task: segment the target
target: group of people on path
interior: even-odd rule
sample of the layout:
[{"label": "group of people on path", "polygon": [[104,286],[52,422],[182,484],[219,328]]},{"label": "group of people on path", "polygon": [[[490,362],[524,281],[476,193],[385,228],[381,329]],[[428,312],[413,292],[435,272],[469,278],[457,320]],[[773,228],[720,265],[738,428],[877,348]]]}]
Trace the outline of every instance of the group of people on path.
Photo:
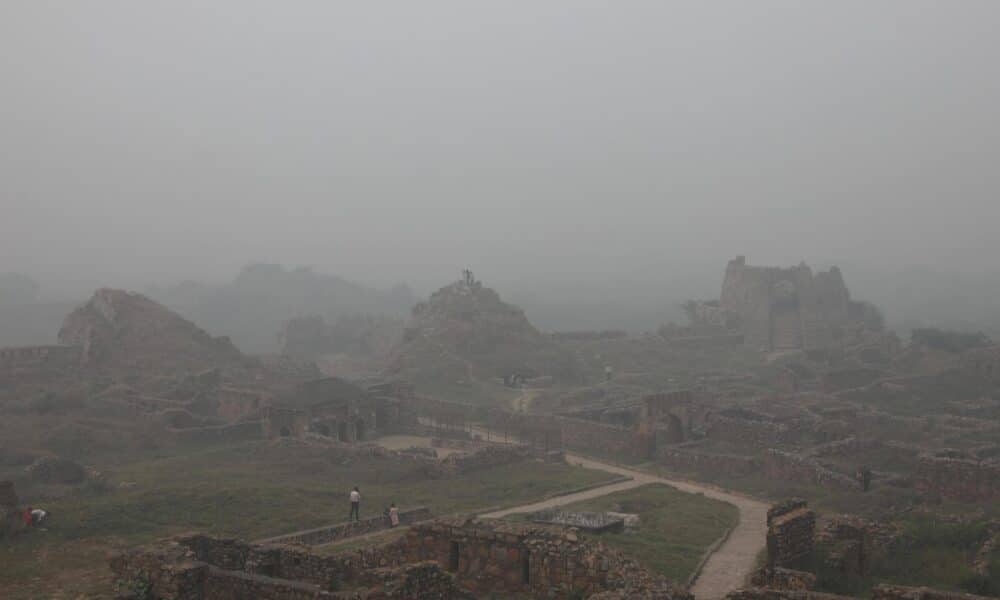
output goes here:
[{"label": "group of people on path", "polygon": [[[360,521],[360,508],[361,496],[359,488],[356,485],[350,493],[350,506],[349,523],[353,520]],[[394,503],[391,503],[390,507],[386,509],[385,514],[388,518],[392,527],[398,526],[400,521],[398,509]]]}]

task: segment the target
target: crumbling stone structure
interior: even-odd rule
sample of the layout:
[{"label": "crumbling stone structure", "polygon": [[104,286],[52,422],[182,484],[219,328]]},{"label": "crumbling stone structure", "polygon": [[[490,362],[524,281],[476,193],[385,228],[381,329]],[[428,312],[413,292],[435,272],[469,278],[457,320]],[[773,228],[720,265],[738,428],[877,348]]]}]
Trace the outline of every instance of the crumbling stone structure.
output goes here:
[{"label": "crumbling stone structure", "polygon": [[835,266],[828,271],[815,273],[804,263],[792,268],[759,267],[747,265],[745,257],[741,256],[729,262],[725,274],[719,306],[721,314],[737,314],[748,345],[765,350],[823,350],[836,344],[843,328],[849,324],[851,317],[851,299],[840,270]]},{"label": "crumbling stone structure", "polygon": [[737,477],[760,471],[762,464],[761,460],[754,456],[715,453],[702,451],[698,448],[703,445],[702,441],[678,445],[662,447],[657,452],[657,462],[674,470],[684,472],[720,474],[730,477]]},{"label": "crumbling stone structure", "polygon": [[763,448],[784,440],[788,435],[788,427],[783,423],[776,422],[768,416],[745,409],[728,409],[711,413],[707,419],[707,436],[711,438],[725,440],[736,444],[753,446]]},{"label": "crumbling stone structure", "polygon": [[768,510],[767,517],[768,530],[767,537],[768,568],[784,566],[798,558],[808,555],[813,549],[816,519],[814,511],[808,510],[806,500],[793,499],[774,505]]},{"label": "crumbling stone structure", "polygon": [[835,471],[824,466],[811,456],[771,448],[765,451],[763,458],[763,470],[766,476],[770,478],[791,481],[799,481],[811,483],[832,489],[853,490],[859,490],[862,484],[856,479]]},{"label": "crumbling stone structure", "polygon": [[927,453],[919,456],[916,477],[916,485],[919,490],[942,497],[953,498],[969,502],[984,502],[1000,500],[1000,459],[994,446],[976,451],[944,450],[934,453]]},{"label": "crumbling stone structure", "polygon": [[[292,544],[315,545],[326,544],[345,539],[361,536],[388,529],[392,526],[387,515],[382,515],[358,521],[350,521],[329,526],[311,529],[260,540],[256,544]],[[408,525],[432,519],[432,514],[426,506],[399,511],[399,525]]]},{"label": "crumbling stone structure", "polygon": [[119,555],[110,562],[118,579],[147,581],[154,598],[210,600],[250,597],[280,600],[306,598],[404,598],[423,599],[474,598],[496,593],[541,598],[647,598],[653,600],[691,600],[691,595],[684,589],[650,573],[614,549],[582,541],[572,529],[460,519],[448,519],[412,526],[403,538],[382,546],[323,556],[292,546],[251,544],[199,535],[185,536]]}]

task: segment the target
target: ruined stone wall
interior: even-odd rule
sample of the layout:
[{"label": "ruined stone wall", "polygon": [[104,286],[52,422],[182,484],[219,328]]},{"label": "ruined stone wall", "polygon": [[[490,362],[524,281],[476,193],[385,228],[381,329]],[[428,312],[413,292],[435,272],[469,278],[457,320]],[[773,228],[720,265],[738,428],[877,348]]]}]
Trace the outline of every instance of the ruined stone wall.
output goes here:
[{"label": "ruined stone wall", "polygon": [[218,417],[231,421],[235,421],[247,417],[259,417],[264,406],[268,404],[271,398],[269,394],[256,390],[231,387],[226,386],[218,389],[215,393],[217,407],[216,411]]},{"label": "ruined stone wall", "polygon": [[722,474],[728,477],[736,477],[759,471],[761,467],[761,460],[750,456],[698,452],[697,446],[684,447],[668,446],[657,450],[657,462],[674,470],[685,472],[710,472],[716,474]]},{"label": "ruined stone wall", "polygon": [[626,458],[651,458],[655,450],[655,431],[641,432],[634,428],[629,428],[566,417],[553,417],[561,432],[563,446],[568,449],[588,453]]},{"label": "ruined stone wall", "polygon": [[[391,524],[387,516],[381,515],[358,521],[348,522],[302,531],[258,541],[259,544],[288,544],[293,543],[311,545],[325,544],[344,539],[361,536],[391,528]],[[411,509],[399,511],[400,525],[407,525],[431,519],[433,514],[425,506]]]},{"label": "ruined stone wall", "polygon": [[[292,547],[250,545],[239,541],[197,536],[189,536],[141,549],[120,554],[109,562],[118,582],[144,581],[150,585],[150,597],[159,600],[242,600],[248,598],[276,600],[299,600],[321,598],[348,600],[415,600],[472,599],[467,593],[455,587],[453,577],[446,573],[435,563],[406,564],[399,545],[391,546],[388,551],[375,550],[355,551],[334,557],[324,557]],[[343,587],[352,588],[345,591],[333,591]]]},{"label": "ruined stone wall", "polygon": [[768,478],[809,483],[832,489],[855,490],[860,489],[860,483],[855,479],[825,467],[811,457],[772,448],[765,451],[763,461],[764,473]]},{"label": "ruined stone wall", "polygon": [[766,448],[784,439],[788,435],[788,428],[783,424],[767,420],[761,420],[728,416],[720,414],[712,414],[708,421],[706,433],[708,437],[727,441],[737,444]]},{"label": "ruined stone wall", "polygon": [[403,538],[380,547],[351,550],[325,557],[294,546],[248,544],[242,541],[198,535],[186,536],[119,555],[110,564],[118,580],[145,580],[152,584],[152,597],[188,600],[226,600],[249,597],[282,600],[323,597],[348,599],[428,599],[485,597],[489,594],[523,594],[540,598],[567,599],[612,591],[622,598],[691,599],[689,592],[641,568],[636,562],[605,546],[581,541],[574,531],[563,528],[456,519],[450,519],[412,526]]},{"label": "ruined stone wall", "polygon": [[878,448],[882,447],[882,441],[876,438],[860,438],[853,436],[814,446],[809,452],[810,455],[819,457],[840,456]]},{"label": "ruined stone wall", "polygon": [[783,566],[798,558],[807,555],[813,550],[816,519],[814,511],[809,510],[805,501],[794,499],[772,506],[767,515],[768,532],[767,539],[768,567]]},{"label": "ruined stone wall", "polygon": [[553,598],[585,597],[609,590],[621,591],[625,597],[676,598],[691,598],[690,594],[660,578],[653,576],[619,552],[598,544],[582,542],[574,532],[563,529],[489,522],[448,519],[411,528],[404,543],[409,551],[409,560],[433,560],[454,573],[460,585],[480,598],[492,593],[508,594],[527,593],[536,597]]},{"label": "ruined stone wall", "polygon": [[323,590],[317,585],[250,574],[238,571],[229,571],[210,567],[205,570],[205,576],[201,583],[200,598],[215,600],[241,600],[251,598],[258,600],[314,600],[318,598],[335,598],[332,594]]},{"label": "ruined stone wall", "polygon": [[804,263],[787,269],[783,268],[748,266],[744,257],[740,256],[728,263],[719,302],[722,309],[737,314],[744,330],[746,343],[752,347],[766,350],[800,348],[807,350],[829,348],[834,342],[834,331],[846,324],[848,319],[850,296],[839,269],[835,267],[826,272],[813,273]]},{"label": "ruined stone wall", "polygon": [[532,454],[530,448],[519,445],[490,445],[481,448],[471,453],[464,453],[452,454],[439,461],[443,474],[450,476],[498,467],[504,465],[522,462],[531,458]]},{"label": "ruined stone wall", "polygon": [[921,491],[943,497],[947,497],[969,502],[988,502],[1000,499],[1000,462],[994,459],[988,460],[978,458],[973,455],[956,451],[944,451],[937,454],[924,454],[919,457],[916,477],[916,487]]}]

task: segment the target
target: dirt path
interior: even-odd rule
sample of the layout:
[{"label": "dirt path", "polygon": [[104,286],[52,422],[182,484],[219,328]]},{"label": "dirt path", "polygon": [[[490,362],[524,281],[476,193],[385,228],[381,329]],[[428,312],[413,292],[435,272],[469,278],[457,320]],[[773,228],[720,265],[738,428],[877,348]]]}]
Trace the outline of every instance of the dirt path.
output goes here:
[{"label": "dirt path", "polygon": [[564,505],[617,492],[652,483],[661,483],[689,493],[700,493],[707,497],[729,503],[737,507],[740,520],[723,545],[710,556],[692,588],[692,592],[697,600],[714,600],[722,598],[729,592],[742,587],[755,565],[757,556],[766,545],[766,513],[769,506],[765,503],[692,482],[665,478],[572,454],[566,454],[567,462],[588,468],[633,477],[631,481],[606,486],[483,515],[488,518],[498,518],[514,513],[535,511]]}]

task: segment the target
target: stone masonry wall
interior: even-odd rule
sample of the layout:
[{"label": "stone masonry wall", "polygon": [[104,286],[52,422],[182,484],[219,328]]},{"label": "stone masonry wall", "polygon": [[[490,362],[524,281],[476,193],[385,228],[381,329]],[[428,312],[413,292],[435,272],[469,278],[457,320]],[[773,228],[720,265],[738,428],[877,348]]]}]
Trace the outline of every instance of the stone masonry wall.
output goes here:
[{"label": "stone masonry wall", "polygon": [[731,477],[736,477],[759,471],[761,467],[761,462],[758,458],[745,456],[702,452],[684,447],[668,446],[658,449],[657,454],[657,461],[671,469],[683,472],[710,472]]},{"label": "stone masonry wall", "polygon": [[649,445],[638,436],[635,429],[567,417],[555,417],[554,419],[561,429],[563,445],[568,449],[605,455],[640,458],[649,458]]},{"label": "stone masonry wall", "polygon": [[621,598],[646,598],[652,600],[691,600],[689,592],[643,569],[636,562],[603,545],[581,541],[573,529],[458,519],[450,519],[412,526],[403,538],[380,547],[351,550],[325,557],[294,546],[249,544],[236,540],[197,535],[184,536],[116,556],[110,564],[118,580],[149,582],[153,599],[228,600],[251,597],[278,600],[299,600],[304,598],[437,600],[482,597],[486,594],[522,594],[538,598],[565,599],[614,592]]},{"label": "stone masonry wall", "polygon": [[810,483],[833,489],[856,490],[860,488],[860,483],[851,477],[834,471],[823,466],[811,457],[771,448],[764,453],[763,466],[765,475],[770,478],[775,479]]},{"label": "stone masonry wall", "polygon": [[784,438],[787,434],[787,428],[782,424],[764,420],[745,419],[721,415],[713,415],[707,427],[707,436],[714,439],[719,439],[738,444],[745,444],[762,448],[767,447],[776,441]]},{"label": "stone masonry wall", "polygon": [[816,517],[814,512],[808,509],[805,500],[791,500],[774,506],[769,510],[767,519],[768,525],[767,541],[768,567],[783,566],[800,557],[807,555],[812,551],[814,542]]},{"label": "stone masonry wall", "polygon": [[938,454],[924,454],[919,457],[916,475],[916,487],[923,492],[970,502],[988,502],[1000,499],[1000,462],[993,460],[983,460],[973,456],[957,452],[942,452]]}]

